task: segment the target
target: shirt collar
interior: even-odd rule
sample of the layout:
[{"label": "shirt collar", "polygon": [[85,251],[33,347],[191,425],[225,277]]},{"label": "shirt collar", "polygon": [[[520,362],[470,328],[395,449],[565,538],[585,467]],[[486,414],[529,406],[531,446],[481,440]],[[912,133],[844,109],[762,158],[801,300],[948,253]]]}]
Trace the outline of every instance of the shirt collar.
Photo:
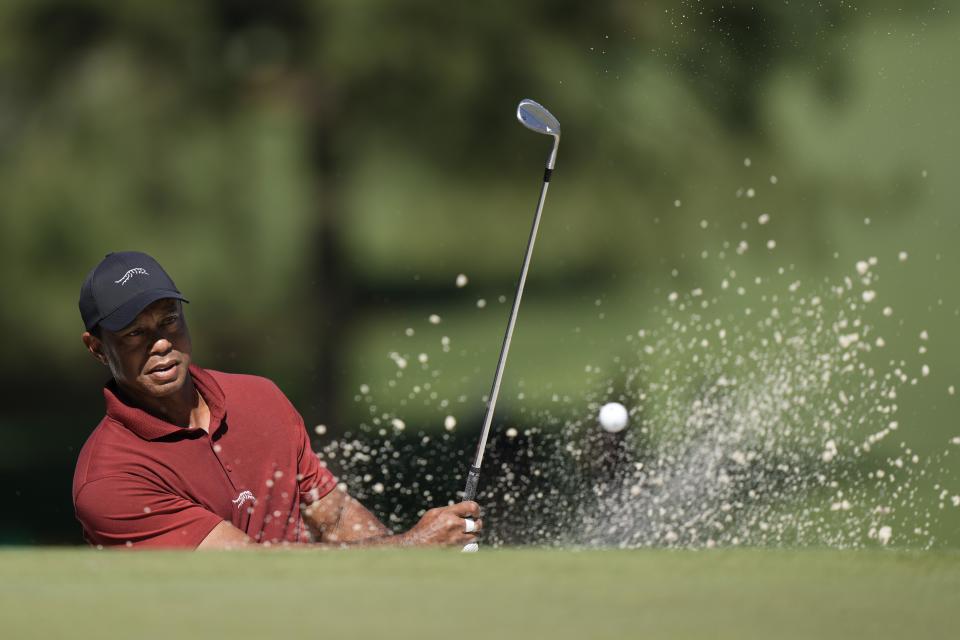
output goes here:
[{"label": "shirt collar", "polygon": [[[103,391],[106,403],[107,415],[142,438],[148,440],[153,440],[176,433],[182,433],[191,430],[171,423],[153,415],[136,406],[129,404],[126,398],[120,393],[115,381],[111,380],[105,386]],[[224,392],[210,372],[192,363],[189,368],[189,372],[198,391],[210,409],[209,433],[213,436],[220,427],[226,412],[226,400]]]}]

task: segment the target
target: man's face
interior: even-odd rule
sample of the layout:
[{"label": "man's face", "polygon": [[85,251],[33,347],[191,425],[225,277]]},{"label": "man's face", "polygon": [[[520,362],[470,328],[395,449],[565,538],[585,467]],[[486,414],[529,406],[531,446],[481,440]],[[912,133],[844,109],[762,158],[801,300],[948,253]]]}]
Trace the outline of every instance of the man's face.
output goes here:
[{"label": "man's face", "polygon": [[114,333],[102,328],[100,339],[84,333],[84,341],[97,358],[109,367],[118,385],[134,397],[163,398],[176,393],[182,388],[187,379],[192,347],[180,300],[162,299],[153,303],[142,311],[130,325]]}]

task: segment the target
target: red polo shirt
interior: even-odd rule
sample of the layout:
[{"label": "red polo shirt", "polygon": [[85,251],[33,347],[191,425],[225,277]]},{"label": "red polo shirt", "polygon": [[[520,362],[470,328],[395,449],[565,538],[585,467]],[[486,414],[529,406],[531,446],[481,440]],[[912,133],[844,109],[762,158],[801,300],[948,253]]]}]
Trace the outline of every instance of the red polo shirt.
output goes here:
[{"label": "red polo shirt", "polygon": [[80,452],[73,483],[73,501],[87,541],[95,545],[122,545],[138,547],[196,547],[221,520],[229,522],[258,542],[309,541],[299,510],[334,490],[337,480],[319,461],[311,449],[302,417],[274,383],[261,377],[223,373],[191,365],[189,372],[210,410],[209,432],[175,426],[124,402],[113,381],[104,388],[107,412]]}]

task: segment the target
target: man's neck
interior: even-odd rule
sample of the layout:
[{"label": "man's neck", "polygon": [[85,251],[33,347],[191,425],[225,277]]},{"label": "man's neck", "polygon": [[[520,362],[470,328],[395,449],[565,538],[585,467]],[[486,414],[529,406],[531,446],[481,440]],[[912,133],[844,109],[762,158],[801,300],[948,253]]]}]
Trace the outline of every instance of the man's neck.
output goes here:
[{"label": "man's neck", "polygon": [[209,408],[202,396],[198,391],[191,376],[188,377],[183,386],[175,395],[162,398],[143,397],[132,394],[128,390],[124,390],[125,394],[137,405],[149,413],[165,421],[183,428],[209,430],[210,416]]}]

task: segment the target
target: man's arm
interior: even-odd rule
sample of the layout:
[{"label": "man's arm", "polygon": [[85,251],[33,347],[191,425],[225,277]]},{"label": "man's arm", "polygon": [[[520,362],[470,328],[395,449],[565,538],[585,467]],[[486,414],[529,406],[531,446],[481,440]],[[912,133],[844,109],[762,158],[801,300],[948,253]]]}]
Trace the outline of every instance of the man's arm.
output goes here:
[{"label": "man's arm", "polygon": [[[309,545],[292,544],[283,546],[335,546],[399,546],[462,545],[477,541],[477,536],[482,529],[482,521],[479,517],[479,506],[474,502],[464,502],[427,511],[417,524],[407,532],[395,535],[359,502],[343,490],[335,489],[305,510],[304,517],[309,527],[319,534],[319,544]],[[197,549],[236,549],[248,547],[259,547],[248,536],[225,520],[215,527],[199,545]],[[472,533],[466,533],[465,518],[474,518],[475,527]]]},{"label": "man's arm", "polygon": [[336,488],[321,499],[312,504],[304,510],[304,520],[319,541],[332,544],[341,543],[350,543],[385,538],[392,535],[391,531],[358,501],[343,490]]},{"label": "man's arm", "polygon": [[[320,464],[310,445],[303,419],[280,391],[276,389],[288,406],[298,449],[297,474],[300,492],[303,496],[323,495],[305,508],[303,515],[305,523],[319,541],[318,545],[335,546],[401,546],[424,545],[465,545],[475,541],[482,527],[478,505],[472,501],[428,510],[416,525],[407,532],[395,535],[357,500],[338,487],[334,488],[336,480],[327,468]],[[255,545],[243,532],[226,522],[220,522],[196,548],[241,548]],[[471,518],[476,523],[470,534],[466,532],[466,518]],[[293,544],[283,546],[317,546]]]}]

